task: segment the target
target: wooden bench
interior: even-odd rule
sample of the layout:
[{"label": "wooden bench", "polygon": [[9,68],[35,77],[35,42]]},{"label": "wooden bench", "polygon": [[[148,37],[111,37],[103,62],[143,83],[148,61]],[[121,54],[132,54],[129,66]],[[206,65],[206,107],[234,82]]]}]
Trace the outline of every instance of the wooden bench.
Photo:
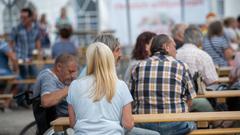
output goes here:
[{"label": "wooden bench", "polygon": [[232,68],[230,67],[220,67],[216,68],[216,70],[218,74],[219,77],[228,77]]},{"label": "wooden bench", "polygon": [[226,102],[226,98],[235,97],[240,97],[240,90],[225,90],[223,91],[205,91],[204,94],[200,95],[197,95],[196,99],[197,98],[215,98],[218,100],[216,101],[220,103],[224,103]]},{"label": "wooden bench", "polygon": [[15,79],[17,76],[15,75],[7,75],[5,76],[0,76],[0,81],[7,81]]},{"label": "wooden bench", "polygon": [[[226,120],[240,120],[240,111],[227,111],[225,112],[200,112],[182,113],[162,114],[147,114],[133,115],[135,124],[136,123],[147,123],[166,122],[172,122],[191,121],[203,122],[207,121]],[[240,128],[224,128],[220,129],[199,129],[195,130],[190,133],[191,135],[204,134],[212,134],[231,133],[240,133]],[[67,128],[69,127],[69,118],[67,117],[61,117],[51,122],[51,124],[53,127],[55,132],[58,132],[63,131]]]},{"label": "wooden bench", "polygon": [[36,81],[36,79],[25,79],[23,80],[14,80],[9,83],[13,84],[34,84]]}]

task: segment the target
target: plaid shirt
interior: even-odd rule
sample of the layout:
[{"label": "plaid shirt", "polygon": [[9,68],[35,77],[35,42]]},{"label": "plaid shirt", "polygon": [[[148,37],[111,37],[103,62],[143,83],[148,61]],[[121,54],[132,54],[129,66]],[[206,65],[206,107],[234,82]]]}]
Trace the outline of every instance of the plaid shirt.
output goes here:
[{"label": "plaid shirt", "polygon": [[185,63],[178,61],[171,56],[161,55],[157,53],[152,57],[147,59],[147,60],[140,63],[133,69],[131,78],[130,83],[130,88],[132,95],[134,99],[133,106],[133,113],[138,114],[146,114],[167,113],[175,113],[188,112],[188,107],[185,100],[193,99],[196,95],[195,90],[194,90],[188,67]]},{"label": "plaid shirt", "polygon": [[28,32],[26,29],[22,24],[19,24],[17,27],[13,28],[12,32],[10,36],[11,40],[15,42],[15,46],[14,51],[16,52],[17,58],[25,59],[28,58],[32,58],[32,52],[35,48],[35,44],[37,40],[40,40],[40,35],[39,26],[34,23],[33,22],[32,27]]}]

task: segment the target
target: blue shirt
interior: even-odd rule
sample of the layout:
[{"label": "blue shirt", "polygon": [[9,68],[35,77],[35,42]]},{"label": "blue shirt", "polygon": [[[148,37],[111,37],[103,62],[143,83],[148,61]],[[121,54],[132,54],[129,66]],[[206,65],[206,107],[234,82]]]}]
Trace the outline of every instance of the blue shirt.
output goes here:
[{"label": "blue shirt", "polygon": [[52,57],[55,58],[61,54],[64,53],[68,53],[74,55],[78,54],[77,53],[77,50],[73,43],[71,41],[67,40],[60,40],[60,41],[55,43],[52,48]]},{"label": "blue shirt", "polygon": [[0,41],[0,75],[6,75],[11,74],[11,71],[8,64],[8,60],[7,53],[11,51],[11,50],[6,42],[2,41]]},{"label": "blue shirt", "polygon": [[[45,69],[40,72],[37,78],[37,80],[34,86],[33,93],[33,97],[37,97],[37,96],[41,95],[41,96],[64,88],[65,86],[58,78],[50,69]],[[68,104],[67,105],[66,99],[64,99],[56,106],[56,110],[57,116],[67,116],[68,114],[67,108]]]},{"label": "blue shirt", "polygon": [[39,26],[33,22],[32,27],[30,30],[26,30],[26,28],[22,25],[24,24],[19,24],[18,26],[14,27],[10,36],[10,40],[14,41],[15,42],[15,46],[14,49],[16,53],[17,57],[17,58],[21,59],[32,58],[32,52],[35,48],[36,41],[40,40],[40,35]]},{"label": "blue shirt", "polygon": [[224,50],[228,48],[229,48],[228,42],[227,38],[226,38],[223,36],[216,36],[212,37],[209,41],[209,38],[207,37],[204,38],[203,45],[203,50],[207,52],[212,58],[214,63],[215,64],[219,66],[228,66],[227,60],[225,59],[224,54]]}]

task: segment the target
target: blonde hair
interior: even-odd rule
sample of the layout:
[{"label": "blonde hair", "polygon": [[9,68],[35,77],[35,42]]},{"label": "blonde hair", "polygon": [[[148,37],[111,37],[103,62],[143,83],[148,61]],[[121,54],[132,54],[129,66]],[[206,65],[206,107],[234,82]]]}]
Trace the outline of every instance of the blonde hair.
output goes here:
[{"label": "blonde hair", "polygon": [[115,60],[112,52],[108,46],[104,44],[99,42],[96,42],[88,46],[86,53],[87,65],[87,75],[94,75],[96,80],[91,96],[92,97],[94,102],[98,101],[104,97],[105,95],[108,102],[111,102],[112,98],[115,94],[116,84],[118,78],[117,78],[115,66]]}]

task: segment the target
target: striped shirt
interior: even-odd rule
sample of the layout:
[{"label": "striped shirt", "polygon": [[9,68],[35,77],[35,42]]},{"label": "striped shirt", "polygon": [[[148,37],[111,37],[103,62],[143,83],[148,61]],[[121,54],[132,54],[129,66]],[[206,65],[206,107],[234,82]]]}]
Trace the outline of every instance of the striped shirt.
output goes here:
[{"label": "striped shirt", "polygon": [[35,48],[36,41],[40,40],[40,33],[38,25],[33,23],[32,26],[33,27],[29,30],[25,30],[27,29],[22,25],[24,24],[19,24],[17,27],[13,28],[12,32],[10,36],[11,40],[15,42],[15,46],[14,51],[16,52],[17,58],[21,59],[32,58],[32,52]]},{"label": "striped shirt", "polygon": [[228,66],[227,60],[225,59],[224,54],[224,50],[228,48],[229,48],[228,40],[223,36],[215,36],[211,38],[211,43],[208,37],[205,37],[203,43],[203,50],[207,52],[212,58],[215,65],[217,65],[221,67],[224,66]]},{"label": "striped shirt", "polygon": [[196,95],[192,82],[188,67],[185,63],[178,61],[171,56],[161,55],[157,52],[153,57],[149,58],[145,61],[141,62],[133,69],[132,74],[130,81],[130,89],[134,99],[133,108],[133,113],[138,114],[146,114],[167,113],[175,113],[188,112],[188,107],[186,103],[186,99],[187,100],[193,99]]},{"label": "striped shirt", "polygon": [[218,76],[212,59],[207,53],[200,49],[195,46],[196,45],[190,44],[184,44],[181,48],[177,50],[177,56],[176,54],[177,59],[184,62],[188,64],[190,72],[192,76],[196,73],[194,72],[199,72],[202,76],[205,83],[208,85],[214,82],[218,81]]}]

